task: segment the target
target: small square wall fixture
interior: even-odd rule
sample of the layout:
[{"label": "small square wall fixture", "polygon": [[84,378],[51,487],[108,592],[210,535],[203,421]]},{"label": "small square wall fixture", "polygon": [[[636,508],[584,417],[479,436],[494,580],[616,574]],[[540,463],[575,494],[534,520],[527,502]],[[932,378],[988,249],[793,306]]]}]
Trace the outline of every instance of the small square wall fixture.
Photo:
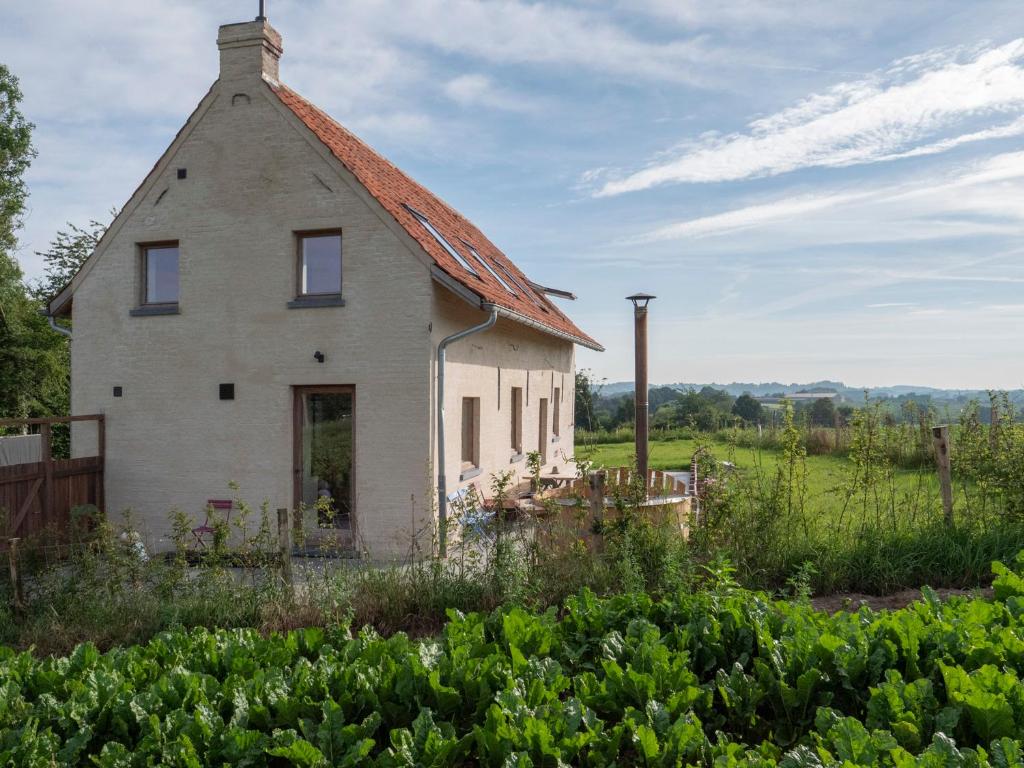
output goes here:
[{"label": "small square wall fixture", "polygon": [[123,386],[113,386],[113,397],[118,398],[123,396]]},{"label": "small square wall fixture", "polygon": [[187,168],[177,168],[177,179],[181,180],[187,178]]},{"label": "small square wall fixture", "polygon": [[219,396],[220,400],[235,400],[235,387],[234,383],[223,383],[219,385]]}]

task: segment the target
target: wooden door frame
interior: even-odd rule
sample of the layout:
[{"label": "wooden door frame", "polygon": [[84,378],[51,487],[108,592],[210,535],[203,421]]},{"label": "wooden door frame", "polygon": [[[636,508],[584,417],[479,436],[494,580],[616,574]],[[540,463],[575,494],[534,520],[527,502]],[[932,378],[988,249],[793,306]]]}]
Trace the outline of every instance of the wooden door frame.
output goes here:
[{"label": "wooden door frame", "polygon": [[[353,543],[357,540],[357,498],[356,489],[357,467],[356,456],[357,434],[357,418],[356,389],[355,385],[292,385],[293,437],[293,509],[298,513],[302,504],[302,488],[301,484],[302,462],[302,426],[303,422],[302,395],[314,393],[333,394],[352,394],[352,461],[351,474],[350,527]],[[300,514],[296,514],[295,526],[301,526],[302,519]]]}]

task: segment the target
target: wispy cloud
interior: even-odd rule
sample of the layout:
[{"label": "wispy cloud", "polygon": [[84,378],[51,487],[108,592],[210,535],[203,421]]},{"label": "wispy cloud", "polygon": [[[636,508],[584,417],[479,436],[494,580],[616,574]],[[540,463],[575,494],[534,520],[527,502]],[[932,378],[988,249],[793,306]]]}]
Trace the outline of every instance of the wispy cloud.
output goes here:
[{"label": "wispy cloud", "polygon": [[458,75],[445,83],[443,90],[447,97],[463,107],[480,107],[515,112],[528,112],[535,110],[534,104],[524,96],[509,93],[496,84],[491,77],[478,73]]},{"label": "wispy cloud", "polygon": [[599,196],[615,195],[672,183],[714,182],[775,175],[807,167],[836,167],[890,160],[914,154],[933,154],[969,142],[1024,133],[1024,119],[980,127],[971,123],[980,118],[990,119],[1024,111],[1024,38],[996,47],[942,49],[899,60],[888,68],[865,78],[839,83],[824,93],[814,94],[792,107],[749,123],[745,132],[707,136],[680,146],[678,150],[623,178],[608,180],[594,193]]},{"label": "wispy cloud", "polygon": [[[921,241],[999,234],[1008,235],[1024,226],[1024,151],[1000,154],[953,172],[935,172],[909,182],[787,196],[702,217],[666,224],[627,240],[635,244],[688,239],[723,238],[754,229],[761,233],[760,248],[845,243],[869,243]],[[762,235],[770,229],[775,237],[767,242]],[[732,239],[741,250],[747,245]]]}]

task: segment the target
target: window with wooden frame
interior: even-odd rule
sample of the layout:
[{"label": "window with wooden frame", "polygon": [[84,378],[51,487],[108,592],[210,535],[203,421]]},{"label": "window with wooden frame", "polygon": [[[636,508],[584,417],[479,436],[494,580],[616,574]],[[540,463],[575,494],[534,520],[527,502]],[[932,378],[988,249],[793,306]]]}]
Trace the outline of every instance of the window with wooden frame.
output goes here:
[{"label": "window with wooden frame", "polygon": [[510,430],[511,440],[511,448],[514,455],[518,456],[522,454],[523,400],[523,391],[521,387],[511,387],[511,394],[510,402],[511,422]]},{"label": "window with wooden frame", "polygon": [[139,244],[139,285],[138,306],[130,311],[132,315],[169,314],[177,314],[179,301],[179,245],[177,241]]},{"label": "window with wooden frame", "polygon": [[142,246],[143,291],[142,304],[146,305],[161,304],[176,304],[179,300],[179,248],[177,242],[146,245]]},{"label": "window with wooden frame", "polygon": [[558,387],[554,388],[552,418],[552,428],[553,436],[557,439],[560,435],[560,411],[561,389]]},{"label": "window with wooden frame", "polygon": [[296,296],[301,299],[341,298],[341,229],[318,229],[311,231],[296,232],[297,249],[296,258]]},{"label": "window with wooden frame", "polygon": [[476,397],[463,397],[462,402],[462,429],[461,452],[462,467],[463,471],[479,467],[479,451],[480,429],[479,419],[480,409],[480,399]]}]

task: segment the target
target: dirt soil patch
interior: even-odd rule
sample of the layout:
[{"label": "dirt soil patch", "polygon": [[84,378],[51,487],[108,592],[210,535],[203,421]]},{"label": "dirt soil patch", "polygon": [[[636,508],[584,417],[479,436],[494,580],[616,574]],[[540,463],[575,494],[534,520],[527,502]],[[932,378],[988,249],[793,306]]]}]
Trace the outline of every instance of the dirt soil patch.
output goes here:
[{"label": "dirt soil patch", "polygon": [[[811,598],[814,609],[831,614],[842,610],[857,611],[863,604],[874,610],[893,610],[903,608],[922,598],[920,589],[907,589],[890,595],[880,596],[857,593],[843,593]],[[971,589],[954,589],[942,588],[934,590],[943,601],[955,596],[977,597],[988,599],[992,598],[994,592],[990,586]]]}]

